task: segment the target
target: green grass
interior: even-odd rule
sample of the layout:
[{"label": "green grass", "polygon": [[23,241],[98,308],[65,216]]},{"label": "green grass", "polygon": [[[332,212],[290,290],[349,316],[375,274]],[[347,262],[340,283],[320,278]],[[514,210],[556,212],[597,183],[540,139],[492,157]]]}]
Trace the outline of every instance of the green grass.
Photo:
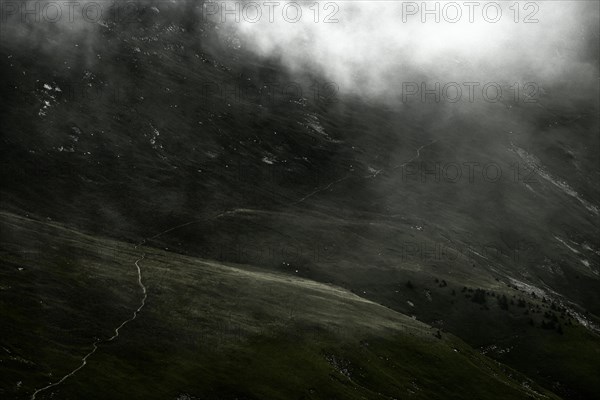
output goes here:
[{"label": "green grass", "polygon": [[[40,394],[38,398],[49,398],[52,392],[62,399],[91,398],[131,399],[174,398],[185,393],[201,398],[294,399],[320,399],[403,398],[407,396],[426,399],[450,398],[513,399],[528,398],[528,393],[521,384],[526,378],[486,358],[455,337],[444,334],[442,339],[436,338],[431,327],[337,287],[241,265],[229,265],[175,254],[83,234],[54,223],[35,221],[2,212],[3,240],[12,237],[13,247],[3,253],[3,280],[9,287],[2,290],[2,346],[31,363],[20,363],[2,354],[2,393],[17,398],[27,398],[36,387],[59,378],[78,365],[78,359],[89,350],[93,336],[110,337],[111,330],[137,306],[141,293],[135,285],[134,262],[144,252],[146,257],[141,263],[144,283],[148,289],[147,303],[137,319],[125,327],[116,341],[101,345],[82,370],[59,386]],[[34,255],[22,256],[31,243],[46,243],[45,249]],[[73,265],[66,267],[61,256],[78,254],[70,259]],[[33,300],[26,302],[23,293],[29,293]],[[12,293],[20,293],[21,297],[10,297]]]}]

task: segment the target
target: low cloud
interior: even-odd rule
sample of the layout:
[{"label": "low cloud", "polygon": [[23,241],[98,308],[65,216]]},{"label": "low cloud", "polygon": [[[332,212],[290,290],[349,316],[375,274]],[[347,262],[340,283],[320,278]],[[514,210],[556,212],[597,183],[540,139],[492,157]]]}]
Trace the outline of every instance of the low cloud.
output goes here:
[{"label": "low cloud", "polygon": [[582,1],[494,2],[454,2],[348,1],[311,3],[299,2],[290,7],[289,2],[262,3],[234,2],[205,4],[205,14],[224,26],[223,35],[235,35],[245,49],[264,57],[278,59],[293,73],[301,74],[309,70],[339,84],[341,92],[367,95],[399,96],[403,82],[486,82],[505,84],[535,82],[544,88],[569,81],[574,85],[592,81],[598,76],[597,55],[593,53],[598,40],[598,3]]}]

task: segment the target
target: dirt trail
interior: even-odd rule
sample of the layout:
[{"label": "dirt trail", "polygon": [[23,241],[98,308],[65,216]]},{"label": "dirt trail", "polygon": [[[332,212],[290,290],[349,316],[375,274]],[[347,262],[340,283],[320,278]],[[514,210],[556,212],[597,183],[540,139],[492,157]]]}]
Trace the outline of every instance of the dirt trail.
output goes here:
[{"label": "dirt trail", "polygon": [[101,344],[109,343],[119,337],[120,331],[123,327],[137,318],[138,314],[145,305],[147,297],[147,289],[143,283],[141,269],[139,262],[145,258],[146,254],[143,254],[140,258],[135,261],[138,277],[138,284],[142,291],[143,295],[140,306],[135,310],[130,318],[122,322],[119,326],[115,328],[113,336],[107,339],[96,339],[92,346],[92,350],[83,357],[79,366],[64,376],[59,380],[44,387],[35,390],[31,397],[31,400],[35,400],[38,394],[59,385],[74,375],[83,368],[84,368],[87,363],[88,358],[96,352]]}]

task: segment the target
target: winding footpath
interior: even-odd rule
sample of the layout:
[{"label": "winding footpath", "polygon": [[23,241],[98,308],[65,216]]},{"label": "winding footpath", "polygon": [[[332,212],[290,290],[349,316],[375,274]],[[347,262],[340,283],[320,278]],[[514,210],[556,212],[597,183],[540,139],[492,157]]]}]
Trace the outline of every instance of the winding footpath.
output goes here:
[{"label": "winding footpath", "polygon": [[[145,252],[134,262],[137,272],[137,282],[142,291],[143,296],[139,307],[135,310],[130,318],[122,322],[114,331],[114,335],[107,339],[98,339],[92,344],[92,348],[81,360],[79,366],[64,376],[59,380],[46,386],[35,390],[30,399],[35,400],[38,394],[61,384],[86,366],[88,358],[92,356],[98,349],[101,344],[105,344],[113,341],[119,337],[120,331],[123,328],[129,323],[135,320],[145,305],[147,298],[147,289],[142,280],[142,271],[139,263],[147,257]],[[141,242],[134,246],[134,249],[138,249],[138,247],[143,245],[148,241],[159,237],[174,230],[196,223],[203,221],[204,220],[195,220],[170,228],[155,235],[147,239],[143,239]],[[237,209],[220,213],[210,219],[218,218],[222,216],[237,212]]]},{"label": "winding footpath", "polygon": [[[130,318],[122,322],[119,326],[114,329],[114,334],[109,338],[104,340],[102,339],[96,339],[92,346],[92,350],[83,357],[79,366],[64,376],[59,380],[44,387],[35,390],[31,397],[31,400],[35,400],[37,395],[45,391],[61,384],[74,375],[83,368],[84,368],[87,363],[88,358],[92,356],[98,349],[101,344],[105,344],[113,341],[120,336],[120,330],[128,324],[136,319],[139,313],[145,305],[147,297],[147,289],[142,281],[142,274],[139,262],[145,258],[146,254],[144,253],[140,258],[135,261],[138,277],[137,282],[142,291],[143,295],[140,306],[135,310]],[[134,247],[137,249],[139,244]],[[145,240],[141,243],[140,244],[145,243]]]}]

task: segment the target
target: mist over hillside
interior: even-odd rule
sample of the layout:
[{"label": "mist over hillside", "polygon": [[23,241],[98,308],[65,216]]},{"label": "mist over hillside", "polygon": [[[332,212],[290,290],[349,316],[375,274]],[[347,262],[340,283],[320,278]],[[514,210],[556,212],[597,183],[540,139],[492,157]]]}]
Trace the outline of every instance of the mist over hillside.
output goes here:
[{"label": "mist over hillside", "polygon": [[442,80],[446,82],[494,82],[502,84],[524,83],[531,80],[550,88],[561,81],[576,85],[597,79],[597,58],[589,54],[597,44],[598,5],[591,2],[499,3],[489,2],[468,4],[453,2],[435,2],[428,6],[417,2],[380,2],[350,1],[341,3],[312,5],[308,1],[297,7],[275,7],[268,13],[261,8],[232,2],[216,9],[206,5],[204,13],[212,20],[227,26],[225,35],[237,35],[242,45],[261,56],[279,59],[286,67],[302,75],[309,67],[338,83],[344,92],[392,97],[401,95],[399,83],[425,79],[428,83]]},{"label": "mist over hillside", "polygon": [[513,398],[592,399],[600,396],[595,370],[600,370],[600,282],[599,47],[600,5],[596,1],[432,2],[386,1],[276,2],[116,0],[112,2],[6,1],[0,5],[1,136],[0,203],[0,397],[20,399],[242,399]]}]

